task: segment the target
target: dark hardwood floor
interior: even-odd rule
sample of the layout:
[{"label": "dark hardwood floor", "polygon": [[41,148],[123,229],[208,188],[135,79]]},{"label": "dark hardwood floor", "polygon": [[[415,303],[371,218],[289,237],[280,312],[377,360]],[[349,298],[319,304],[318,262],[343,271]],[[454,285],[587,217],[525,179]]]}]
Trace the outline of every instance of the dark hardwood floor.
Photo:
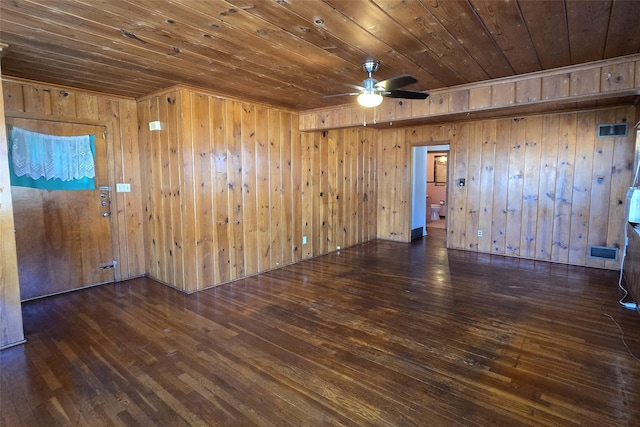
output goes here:
[{"label": "dark hardwood floor", "polygon": [[300,426],[373,425],[397,426],[638,425],[640,418],[640,362],[625,349],[619,328],[605,313],[617,320],[633,353],[640,355],[640,315],[618,307],[617,272],[444,250],[444,230],[429,229],[429,236],[410,244],[376,241],[189,296],[144,278],[80,291],[24,304],[27,344],[1,352],[1,421],[5,426],[102,425]]}]

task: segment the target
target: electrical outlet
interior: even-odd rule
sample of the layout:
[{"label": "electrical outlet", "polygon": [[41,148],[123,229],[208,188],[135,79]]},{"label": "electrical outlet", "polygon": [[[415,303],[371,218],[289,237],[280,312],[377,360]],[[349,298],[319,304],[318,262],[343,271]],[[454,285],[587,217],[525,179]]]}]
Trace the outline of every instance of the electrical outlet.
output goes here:
[{"label": "electrical outlet", "polygon": [[484,236],[483,235],[483,230],[479,229],[477,232],[477,236],[480,237]]},{"label": "electrical outlet", "polygon": [[303,236],[302,239],[302,244],[305,245],[307,244],[307,236]]}]

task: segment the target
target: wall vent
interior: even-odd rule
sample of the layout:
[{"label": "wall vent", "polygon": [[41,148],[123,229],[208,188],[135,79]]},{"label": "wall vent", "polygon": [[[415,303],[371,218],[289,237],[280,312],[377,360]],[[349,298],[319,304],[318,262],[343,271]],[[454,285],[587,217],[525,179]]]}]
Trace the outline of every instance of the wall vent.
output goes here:
[{"label": "wall vent", "polygon": [[618,256],[619,248],[615,247],[595,246],[591,245],[593,246],[589,246],[589,258],[602,259],[614,261],[618,261]]},{"label": "wall vent", "polygon": [[619,123],[615,124],[602,124],[598,125],[598,130],[597,135],[599,138],[616,137],[623,137],[628,135],[628,123]]}]

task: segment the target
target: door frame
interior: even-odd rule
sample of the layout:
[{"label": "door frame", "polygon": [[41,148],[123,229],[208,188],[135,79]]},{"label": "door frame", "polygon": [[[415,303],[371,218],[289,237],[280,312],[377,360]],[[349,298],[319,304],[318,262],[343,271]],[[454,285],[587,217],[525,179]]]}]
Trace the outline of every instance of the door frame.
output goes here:
[{"label": "door frame", "polygon": [[[409,224],[411,229],[413,222],[413,205],[414,201],[413,198],[414,190],[413,186],[415,170],[414,169],[414,147],[427,147],[427,155],[430,147],[449,146],[448,150],[440,149],[438,151],[448,151],[447,182],[447,188],[446,192],[447,202],[447,209],[449,209],[449,203],[451,199],[451,184],[452,180],[451,175],[451,159],[453,151],[452,146],[452,140],[441,140],[439,141],[413,142],[409,144],[410,152],[410,163],[411,183],[410,196],[411,203],[409,208],[410,210],[410,219]],[[445,222],[447,231],[446,234],[446,247],[449,247],[450,234],[449,232],[449,217],[448,212],[445,216]],[[425,236],[427,235],[426,226],[425,224]],[[409,234],[411,234],[411,230],[409,230]]]}]

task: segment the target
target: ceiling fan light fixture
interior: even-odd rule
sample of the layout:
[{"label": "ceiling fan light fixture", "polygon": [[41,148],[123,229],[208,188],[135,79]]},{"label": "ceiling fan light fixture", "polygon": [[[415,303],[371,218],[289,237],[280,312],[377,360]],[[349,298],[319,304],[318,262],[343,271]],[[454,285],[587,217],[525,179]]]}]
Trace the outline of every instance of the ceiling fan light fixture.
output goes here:
[{"label": "ceiling fan light fixture", "polygon": [[383,96],[375,92],[371,92],[367,91],[359,95],[357,99],[358,103],[362,106],[366,108],[376,107],[381,104],[383,100]]}]

